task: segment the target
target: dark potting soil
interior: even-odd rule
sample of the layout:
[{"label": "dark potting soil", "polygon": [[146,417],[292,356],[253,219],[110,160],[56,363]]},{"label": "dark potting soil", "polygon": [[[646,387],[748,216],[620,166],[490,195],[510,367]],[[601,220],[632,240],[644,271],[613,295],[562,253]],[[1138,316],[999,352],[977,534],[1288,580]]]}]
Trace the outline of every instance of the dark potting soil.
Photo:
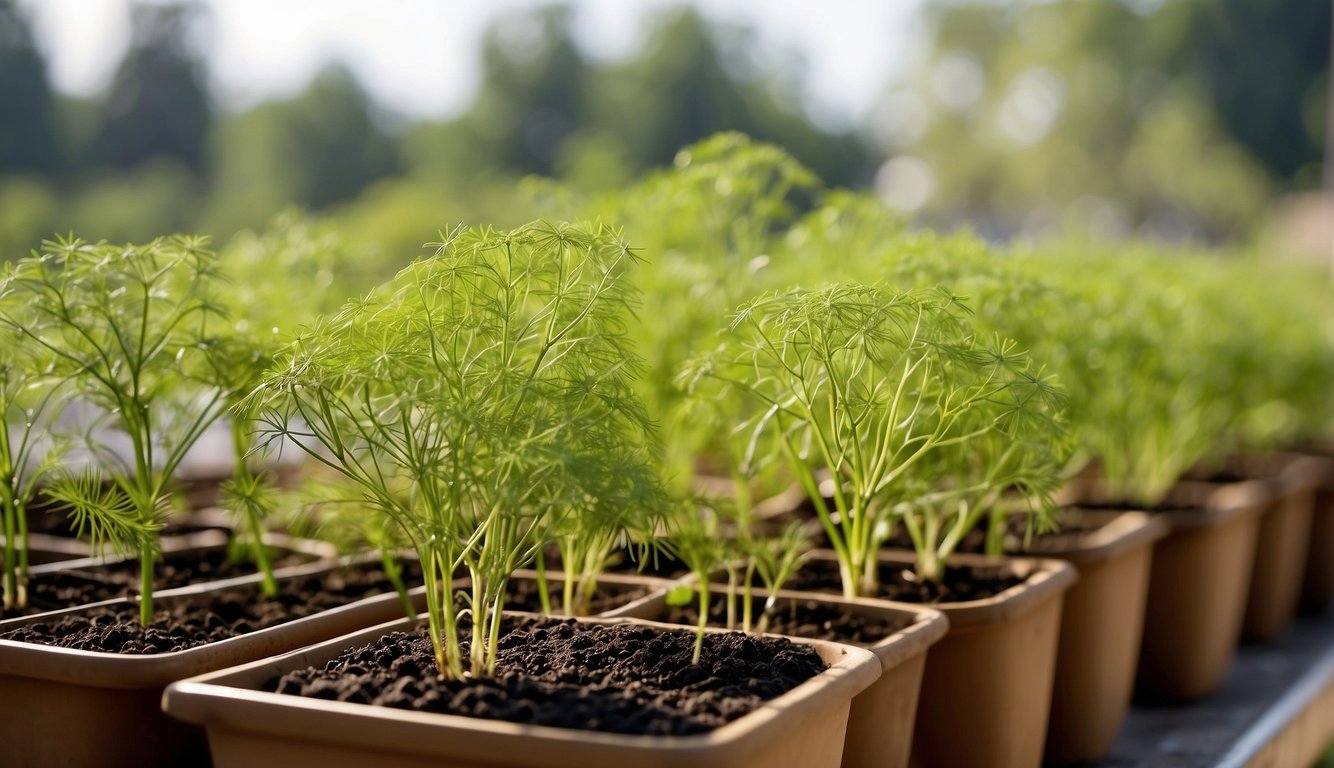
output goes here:
[{"label": "dark potting soil", "polygon": [[[648,594],[653,589],[646,585],[633,585],[611,584],[599,581],[589,607],[589,614],[596,614],[623,606]],[[537,612],[542,610],[538,585],[535,579],[521,578],[512,578],[508,584],[506,610]],[[549,597],[554,610],[558,612],[562,612],[562,581],[548,581]]]},{"label": "dark potting soil", "polygon": [[[31,575],[28,584],[28,605],[26,609],[4,611],[0,616],[7,618],[29,615],[138,594],[140,573],[138,560],[128,560],[74,570]],[[230,561],[226,547],[216,547],[203,550],[192,550],[164,554],[154,572],[154,590],[163,590],[205,582],[247,576],[256,572],[253,563]],[[273,568],[280,568],[309,562],[312,558],[272,549],[270,555]]]},{"label": "dark potting soil", "polygon": [[[1043,554],[1060,553],[1079,548],[1089,535],[1097,531],[1115,519],[1118,513],[1108,510],[1100,511],[1072,507],[1059,510],[1057,516],[1058,530],[1040,534],[1035,532],[1029,535],[1026,520],[1021,515],[1009,520],[1004,536],[1004,552],[1011,554]],[[980,528],[972,531],[962,539],[955,550],[960,553],[986,554],[986,529]],[[907,532],[900,527],[886,544],[892,548],[913,549],[913,544]]]},{"label": "dark potting soil", "polygon": [[[680,560],[664,552],[642,554],[624,549],[613,550],[604,572],[625,575],[639,575],[671,580],[679,578],[689,573],[689,568]],[[544,565],[548,573],[561,573],[562,559],[554,552],[547,555]]]},{"label": "dark potting soil", "polygon": [[1138,511],[1155,514],[1203,511],[1200,506],[1166,500],[1156,504],[1147,504],[1128,501],[1104,501],[1095,502],[1081,501],[1076,505],[1079,509],[1093,511]]},{"label": "dark potting soil", "polygon": [[708,634],[699,665],[690,664],[695,634],[630,625],[598,626],[551,618],[508,620],[499,647],[495,678],[445,682],[438,678],[429,640],[425,634],[392,633],[367,646],[348,651],[321,667],[289,672],[266,688],[280,693],[530,724],[628,734],[679,735],[706,732],[744,715],[822,671],[826,667],[814,649],[781,638],[749,636],[740,633]]},{"label": "dark potting soil", "polygon": [[[912,619],[889,616],[864,615],[854,612],[844,605],[807,599],[791,599],[781,598],[776,600],[765,631],[776,634],[864,646],[870,646],[911,625]],[[693,605],[670,608],[665,621],[695,627],[698,621],[698,607]],[[727,624],[726,603],[723,595],[713,595],[709,610],[709,626],[726,628]],[[764,611],[765,598],[755,598],[753,604],[753,620],[758,622]],[[738,597],[735,616],[740,622],[742,599]]]},{"label": "dark potting soil", "polygon": [[279,596],[270,599],[262,595],[257,584],[172,600],[169,606],[156,610],[153,623],[147,628],[140,625],[137,605],[104,606],[35,623],[0,634],[3,639],[91,651],[127,654],[151,654],[183,650],[294,620],[394,589],[379,566],[365,566],[281,581]]},{"label": "dark potting soil", "polygon": [[[1005,566],[983,566],[945,567],[943,577],[937,582],[916,582],[912,567],[904,564],[882,564],[879,571],[880,591],[873,597],[911,603],[940,603],[961,602],[991,597],[1025,581]],[[789,580],[785,588],[796,591],[809,591],[842,594],[842,582],[837,562],[823,560],[809,560]]]}]

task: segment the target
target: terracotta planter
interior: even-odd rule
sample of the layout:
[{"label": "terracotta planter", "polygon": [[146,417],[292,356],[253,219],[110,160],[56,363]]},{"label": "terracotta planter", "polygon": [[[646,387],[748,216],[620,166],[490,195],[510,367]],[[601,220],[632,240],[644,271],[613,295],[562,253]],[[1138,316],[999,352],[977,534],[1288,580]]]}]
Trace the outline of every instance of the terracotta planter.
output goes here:
[{"label": "terracotta planter", "polygon": [[[272,678],[292,669],[324,664],[348,648],[367,644],[392,631],[411,631],[416,622],[401,619],[292,653],[175,683],[163,695],[163,708],[172,716],[207,727],[214,764],[220,768],[272,765],[324,768],[390,766],[409,768],[511,767],[592,768],[603,766],[722,768],[835,768],[839,763],[850,700],[879,677],[879,664],[870,652],[849,646],[811,641],[831,669],[743,717],[709,733],[682,737],[633,736],[536,726],[299,697],[257,690]],[[585,619],[597,623],[637,622],[631,619]],[[667,625],[639,622],[666,629],[681,629]]]},{"label": "terracotta planter", "polygon": [[[786,591],[778,591],[778,600],[815,600],[842,605],[855,615],[909,621],[909,626],[867,647],[880,661],[882,675],[876,682],[852,700],[841,764],[844,768],[891,768],[907,766],[927,649],[947,633],[949,623],[942,613],[930,607],[863,599],[852,600],[826,594]],[[629,608],[622,615],[658,621],[664,621],[670,609],[663,591]],[[767,598],[767,591],[757,589],[752,592],[758,598]],[[726,586],[714,585],[715,594],[723,594]]]},{"label": "terracotta planter", "polygon": [[1062,559],[1078,568],[1079,580],[1065,593],[1044,762],[1060,765],[1098,760],[1109,752],[1131,701],[1143,628],[1154,543],[1169,533],[1166,523],[1142,512],[1082,512],[1080,517],[1102,523],[1086,535],[1054,538],[1055,545],[1045,545],[1040,538],[1026,554]]},{"label": "terracotta planter", "polygon": [[[988,599],[930,605],[948,618],[950,632],[930,649],[927,657],[912,745],[911,764],[916,768],[932,768],[936,766],[1001,768],[1038,766],[1041,762],[1048,720],[1063,594],[1076,579],[1074,568],[1059,560],[1027,558],[991,558],[973,555],[959,555],[949,560],[950,565],[986,565],[1009,564],[1026,581]],[[915,561],[911,552],[885,550],[880,556],[882,564],[911,566]],[[833,551],[819,550],[811,557],[833,561]]]},{"label": "terracotta planter", "polygon": [[[1183,481],[1172,489],[1156,514],[1171,530],[1154,547],[1137,680],[1146,692],[1165,700],[1184,701],[1207,695],[1220,685],[1236,652],[1244,617],[1260,521],[1272,498],[1270,485],[1260,481],[1223,484]],[[1062,502],[1116,505],[1097,481],[1084,480],[1063,490]]]},{"label": "terracotta planter", "polygon": [[[401,615],[404,611],[396,593],[380,595],[284,624],[187,650],[153,655],[118,655],[0,640],[0,744],[4,744],[6,765],[174,766],[207,764],[207,748],[202,730],[172,720],[161,713],[160,702],[164,687],[175,680],[278,654]],[[0,631],[49,620],[54,616],[89,610],[88,606],[1,622]],[[208,594],[212,585],[199,585],[155,598],[155,604],[166,606],[195,594]]]}]

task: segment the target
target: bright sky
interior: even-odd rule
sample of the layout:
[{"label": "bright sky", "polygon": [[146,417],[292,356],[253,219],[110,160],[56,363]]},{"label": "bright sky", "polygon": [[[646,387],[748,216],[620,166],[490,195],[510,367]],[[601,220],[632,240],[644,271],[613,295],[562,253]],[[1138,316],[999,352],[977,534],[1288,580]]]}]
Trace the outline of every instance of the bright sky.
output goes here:
[{"label": "bright sky", "polygon": [[[325,62],[345,60],[383,105],[396,112],[417,116],[440,116],[458,113],[468,106],[478,84],[480,37],[489,22],[504,11],[542,4],[537,0],[462,0],[455,2],[406,0],[203,0],[213,23],[200,37],[215,89],[228,105],[246,105],[268,97],[294,94]],[[751,25],[768,50],[795,51],[805,60],[807,107],[824,122],[834,127],[862,119],[878,98],[888,77],[909,60],[915,14],[923,0],[689,0],[712,19]],[[19,0],[34,22],[57,89],[87,95],[105,86],[128,43],[130,0]],[[573,0],[577,37],[589,53],[602,59],[628,55],[641,38],[639,22],[655,10],[677,4],[666,0]]]}]

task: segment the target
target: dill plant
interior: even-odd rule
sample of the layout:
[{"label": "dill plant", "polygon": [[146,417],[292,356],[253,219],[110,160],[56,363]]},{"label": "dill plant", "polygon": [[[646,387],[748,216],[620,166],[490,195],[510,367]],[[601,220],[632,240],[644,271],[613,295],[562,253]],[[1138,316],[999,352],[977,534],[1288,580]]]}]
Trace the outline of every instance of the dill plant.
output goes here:
[{"label": "dill plant", "polygon": [[[626,342],[624,327],[633,296],[625,274],[637,258],[617,234],[605,227],[536,223],[507,232],[481,228],[454,230],[439,243],[434,256],[415,262],[390,281],[301,334],[254,394],[268,439],[287,438],[356,487],[368,509],[393,519],[419,556],[424,573],[429,631],[440,676],[453,679],[492,673],[509,575],[519,565],[530,562],[554,531],[586,511],[590,498],[631,503],[657,486],[616,485],[589,473],[615,464],[613,458],[636,453],[649,431],[649,421],[631,385],[638,363]],[[469,658],[463,660],[450,582],[459,568],[469,575],[472,589],[465,596],[472,626]]]},{"label": "dill plant", "polygon": [[[172,476],[192,445],[223,412],[227,401],[214,380],[210,354],[222,328],[221,308],[215,300],[222,278],[204,238],[179,236],[124,246],[65,239],[44,243],[41,251],[11,265],[0,280],[0,325],[49,358],[54,375],[70,378],[71,393],[100,408],[104,415],[89,433],[94,463],[83,475],[68,473],[55,478],[47,494],[69,505],[78,528],[89,533],[95,543],[109,540],[119,548],[135,552],[140,562],[140,619],[145,625],[152,621],[152,582],[159,532],[171,510],[168,492]],[[107,440],[96,437],[101,427],[124,436],[130,447],[129,459],[116,452]]]},{"label": "dill plant", "polygon": [[[958,298],[943,290],[896,292],[878,285],[836,284],[817,290],[796,290],[763,296],[740,307],[716,352],[686,366],[682,378],[692,391],[707,397],[719,388],[742,392],[761,406],[749,427],[777,434],[784,458],[814,503],[821,524],[838,556],[845,596],[874,595],[878,588],[877,551],[900,521],[913,539],[919,580],[936,581],[943,575],[944,560],[984,518],[1001,514],[1001,496],[1012,489],[1035,502],[1028,508],[1039,525],[1051,524],[1051,492],[1056,485],[1065,442],[1059,414],[1065,398],[1052,380],[1034,368],[1012,342],[998,338],[988,344],[977,340],[969,326],[967,309]],[[816,471],[827,467],[835,476],[830,502],[821,494]]]},{"label": "dill plant", "polygon": [[[22,336],[11,331],[5,333],[0,351],[0,412],[5,420],[5,428],[0,431],[0,510],[3,514],[3,607],[5,611],[26,608],[29,561],[27,509],[37,492],[38,485],[58,467],[61,454],[59,444],[50,439],[43,440],[43,433],[59,412],[66,381],[54,374],[48,357],[29,344],[22,344]],[[11,307],[11,311],[22,313],[22,307]]]}]

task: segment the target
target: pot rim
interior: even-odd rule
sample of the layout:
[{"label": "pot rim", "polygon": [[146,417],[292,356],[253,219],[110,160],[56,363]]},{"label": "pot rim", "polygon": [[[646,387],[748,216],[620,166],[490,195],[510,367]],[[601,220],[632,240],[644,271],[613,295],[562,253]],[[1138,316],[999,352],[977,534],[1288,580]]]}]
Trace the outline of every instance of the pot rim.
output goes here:
[{"label": "pot rim", "polygon": [[[955,553],[945,560],[950,565],[987,566],[1009,566],[1023,581],[987,598],[956,602],[914,603],[881,598],[863,598],[871,601],[900,606],[924,605],[941,612],[948,618],[950,632],[966,627],[991,624],[1012,620],[1038,608],[1048,600],[1057,597],[1077,581],[1077,571],[1069,563],[1055,558],[1024,556],[992,556]],[[882,565],[913,564],[916,559],[912,550],[882,549],[876,557]],[[837,557],[833,550],[820,549],[812,551],[811,558],[836,561]]]},{"label": "pot rim", "polygon": [[[712,765],[729,765],[764,747],[767,741],[792,728],[784,713],[849,700],[876,681],[881,673],[879,660],[868,650],[834,643],[794,639],[798,643],[815,646],[829,667],[823,672],[742,717],[706,733],[687,736],[629,735],[543,726],[309,698],[247,688],[298,667],[324,663],[346,649],[377,640],[389,632],[413,629],[425,614],[416,619],[391,621],[282,655],[175,682],[163,693],[163,710],[180,720],[210,727],[298,739],[316,738],[335,744],[358,747],[389,745],[394,752],[429,757],[447,751],[451,758],[462,761],[480,760],[514,750],[517,737],[529,740],[529,749],[541,754],[544,765],[580,768],[611,756],[629,757],[634,765],[673,766],[688,758]],[[577,622],[610,625],[643,625],[666,631],[691,632],[679,626],[630,618],[576,619]],[[506,612],[519,617],[536,614]]]},{"label": "pot rim", "polygon": [[[294,631],[303,633],[312,642],[344,628],[360,614],[403,613],[397,592],[389,591],[290,621],[184,650],[153,654],[123,654],[75,649],[0,639],[0,674],[46,679],[66,683],[111,688],[138,688],[161,687],[172,681],[217,668],[219,660],[265,656],[291,648],[292,644],[283,638]],[[137,608],[138,600],[122,598],[1,621],[0,632],[106,606],[122,605]],[[217,582],[205,582],[155,594],[155,605],[169,606],[192,597],[249,585]],[[284,574],[283,579],[297,578],[336,569],[341,563],[323,562],[301,567],[302,572]],[[409,593],[419,605],[424,599],[424,591]]]}]

